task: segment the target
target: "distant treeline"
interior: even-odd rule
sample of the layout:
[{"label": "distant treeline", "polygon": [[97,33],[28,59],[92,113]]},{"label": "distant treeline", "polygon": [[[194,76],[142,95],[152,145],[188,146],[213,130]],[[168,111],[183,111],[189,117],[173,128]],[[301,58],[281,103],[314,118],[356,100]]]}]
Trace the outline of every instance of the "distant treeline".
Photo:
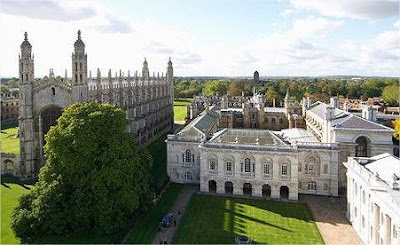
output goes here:
[{"label": "distant treeline", "polygon": [[365,100],[372,97],[382,97],[385,102],[389,105],[398,105],[399,95],[399,80],[396,78],[366,78],[360,81],[348,79],[310,78],[275,78],[268,81],[263,81],[258,84],[253,84],[247,79],[223,79],[207,81],[206,82],[198,79],[180,79],[175,82],[175,98],[192,98],[203,94],[207,96],[218,95],[220,96],[228,94],[234,96],[243,95],[250,96],[253,92],[253,87],[255,87],[257,92],[265,95],[268,103],[271,103],[275,99],[278,104],[285,96],[287,89],[289,89],[289,93],[292,98],[299,100],[303,97],[309,97],[314,100],[328,101],[330,96],[340,95],[352,99],[360,99]]}]

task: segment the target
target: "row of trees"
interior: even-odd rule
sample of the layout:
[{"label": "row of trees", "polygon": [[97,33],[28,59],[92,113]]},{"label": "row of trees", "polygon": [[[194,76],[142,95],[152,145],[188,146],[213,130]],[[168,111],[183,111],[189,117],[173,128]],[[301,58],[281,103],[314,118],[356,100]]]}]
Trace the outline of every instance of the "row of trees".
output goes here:
[{"label": "row of trees", "polygon": [[[289,88],[290,96],[294,97],[298,100],[305,96],[310,96],[317,100],[325,100],[331,96],[337,95],[337,94],[351,98],[359,98],[364,100],[371,97],[377,97],[381,96],[385,102],[391,105],[397,105],[399,97],[399,83],[398,79],[392,78],[369,78],[363,81],[328,79],[305,79],[278,78],[263,83],[257,86],[257,91],[266,95],[267,100],[272,103],[273,99],[278,101],[283,99],[286,93],[287,88]],[[240,95],[244,92],[245,95],[251,95],[253,90],[253,84],[246,80],[230,79],[220,80],[205,81],[197,80],[181,80],[176,82],[175,89],[175,97],[180,98],[187,98],[203,94],[208,96],[215,95],[223,95],[227,94],[234,95]]]},{"label": "row of trees", "polygon": [[137,148],[134,137],[125,131],[127,121],[124,111],[108,104],[86,103],[88,104],[77,104],[65,109],[56,126],[51,128],[45,138],[46,142],[44,149],[47,159],[46,163],[41,169],[38,181],[28,194],[22,196],[17,207],[13,211],[12,227],[17,236],[28,242],[33,238],[49,235],[99,234],[107,234],[114,233],[127,225],[130,219],[136,214],[150,205],[153,195],[150,189],[150,171],[152,164],[152,158],[144,148]]}]

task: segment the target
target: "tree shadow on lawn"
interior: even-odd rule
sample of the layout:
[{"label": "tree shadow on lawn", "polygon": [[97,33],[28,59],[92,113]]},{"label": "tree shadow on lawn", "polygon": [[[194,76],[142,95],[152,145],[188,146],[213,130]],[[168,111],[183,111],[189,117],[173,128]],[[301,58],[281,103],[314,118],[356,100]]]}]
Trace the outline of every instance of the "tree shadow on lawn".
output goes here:
[{"label": "tree shadow on lawn", "polygon": [[244,211],[243,205],[250,206],[277,214],[283,217],[292,218],[304,221],[309,223],[315,221],[313,217],[310,209],[306,203],[297,203],[283,202],[276,200],[269,200],[257,198],[258,199],[252,198],[244,198],[236,197],[231,201],[235,202],[235,210],[238,210],[240,212],[237,214],[244,214],[243,209]]},{"label": "tree shadow on lawn", "polygon": [[15,184],[19,185],[24,188],[28,190],[32,189],[31,188],[30,186],[35,184],[37,182],[36,180],[32,180],[22,181],[20,180],[16,177],[6,174],[8,175],[1,175],[1,185],[3,185],[5,187],[10,189],[10,186],[7,184]]}]

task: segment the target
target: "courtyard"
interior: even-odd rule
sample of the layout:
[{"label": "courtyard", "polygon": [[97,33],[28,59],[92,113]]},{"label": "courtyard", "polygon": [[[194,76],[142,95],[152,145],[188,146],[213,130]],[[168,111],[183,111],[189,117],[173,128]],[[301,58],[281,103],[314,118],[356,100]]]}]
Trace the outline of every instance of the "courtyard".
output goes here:
[{"label": "courtyard", "polygon": [[273,244],[287,244],[291,243],[302,244],[323,244],[324,242],[319,232],[309,208],[306,204],[287,203],[272,201],[267,201],[263,199],[255,199],[213,196],[194,194],[190,201],[173,239],[171,243],[186,244],[224,244],[235,243],[236,236],[248,236],[252,241],[252,243]]}]

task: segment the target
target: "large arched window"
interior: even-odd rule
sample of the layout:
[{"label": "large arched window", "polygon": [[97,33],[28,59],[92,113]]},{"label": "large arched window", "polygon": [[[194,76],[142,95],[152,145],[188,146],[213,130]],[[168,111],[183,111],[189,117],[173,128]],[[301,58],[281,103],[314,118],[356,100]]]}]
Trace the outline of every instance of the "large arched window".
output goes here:
[{"label": "large arched window", "polygon": [[190,150],[186,150],[185,155],[185,161],[188,162],[192,162],[192,155]]},{"label": "large arched window", "polygon": [[319,175],[319,159],[314,156],[311,156],[306,159],[305,168],[305,174],[310,175]]},{"label": "large arched window", "polygon": [[355,151],[355,156],[358,157],[368,157],[369,155],[370,142],[366,137],[362,136],[356,139],[356,143],[357,145]]},{"label": "large arched window", "polygon": [[250,172],[251,170],[251,162],[249,158],[246,158],[244,162],[244,172]]}]

